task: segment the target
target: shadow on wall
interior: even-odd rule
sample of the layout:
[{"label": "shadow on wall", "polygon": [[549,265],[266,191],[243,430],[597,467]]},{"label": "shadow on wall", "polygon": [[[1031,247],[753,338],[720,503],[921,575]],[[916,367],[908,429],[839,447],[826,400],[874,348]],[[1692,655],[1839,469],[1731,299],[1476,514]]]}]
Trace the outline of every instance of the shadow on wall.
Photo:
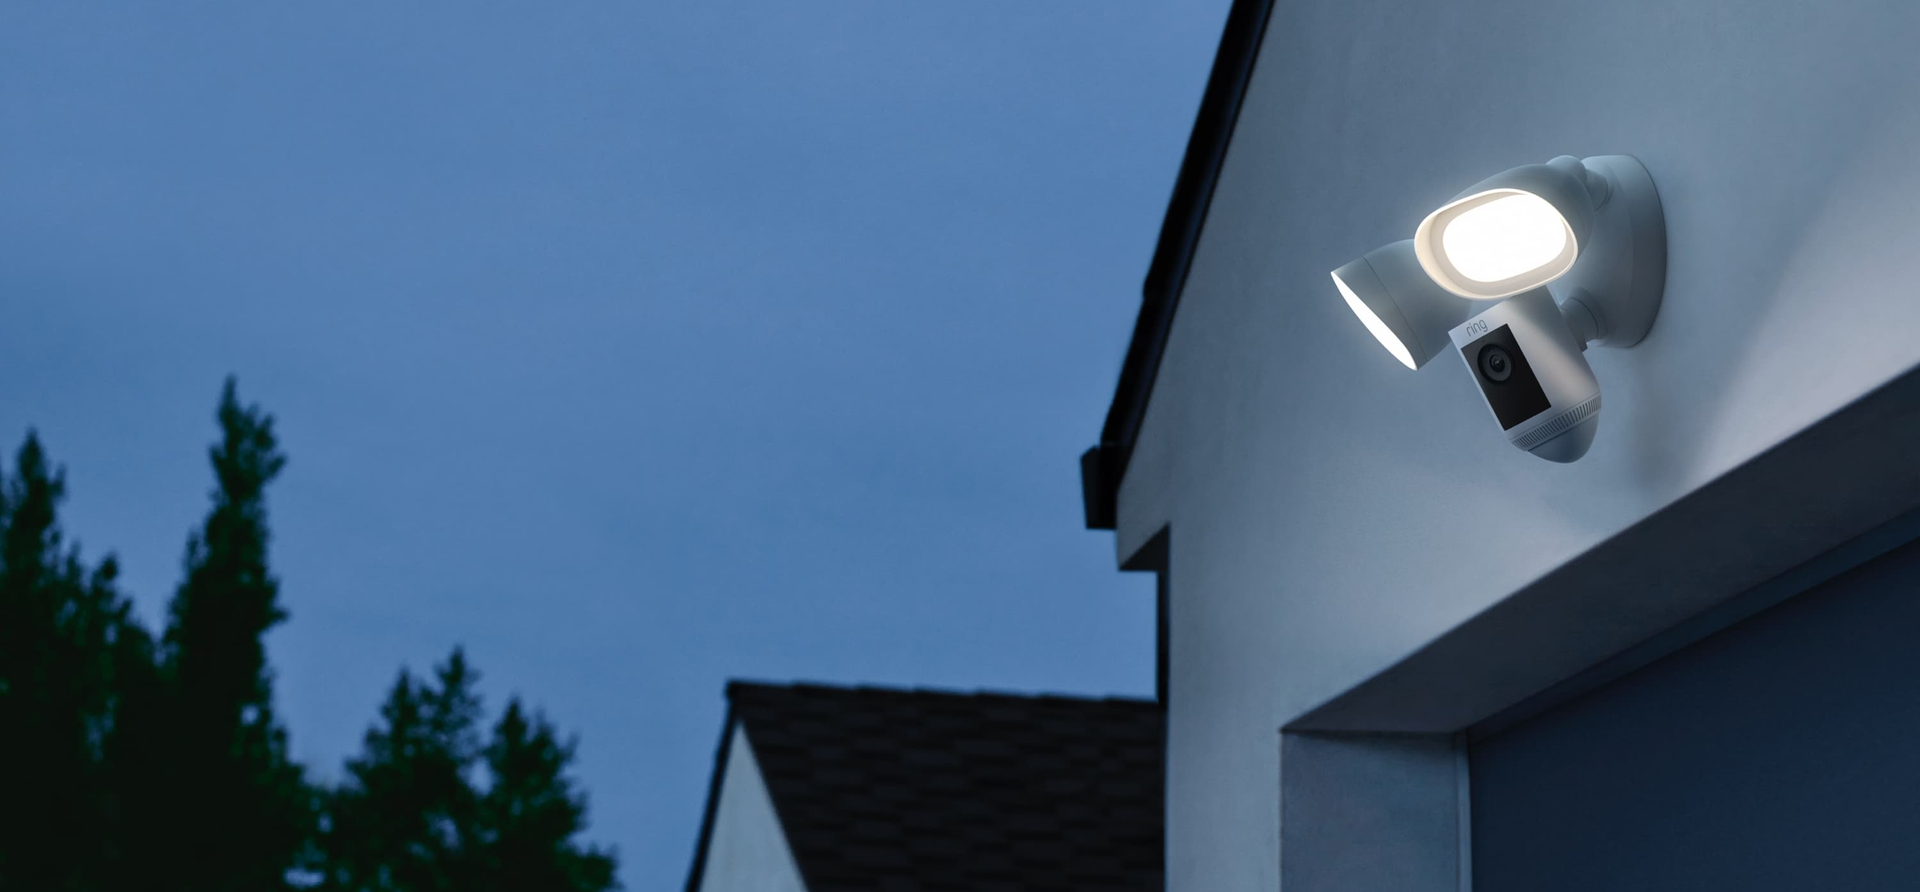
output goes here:
[{"label": "shadow on wall", "polygon": [[1920,115],[1885,100],[1888,84],[1915,84],[1920,67],[1909,52],[1878,52],[1862,44],[1862,34],[1911,34],[1920,23],[1920,10],[1909,4],[1753,5],[1640,3],[1641,15],[1622,3],[1596,10],[1618,30],[1636,30],[1648,37],[1638,51],[1681,59],[1676,65],[1613,65],[1609,81],[1579,91],[1595,122],[1595,145],[1642,154],[1663,194],[1670,246],[1666,302],[1647,341],[1627,354],[1590,353],[1605,384],[1632,394],[1607,406],[1631,414],[1633,475],[1648,490],[1672,493],[1706,481],[1837,407],[1835,395],[1860,393],[1904,368],[1913,345],[1887,343],[1893,321],[1910,330],[1920,315],[1894,288],[1915,279],[1894,272],[1913,265],[1887,237],[1913,231],[1914,167],[1897,147],[1911,144]]},{"label": "shadow on wall", "polygon": [[[1920,143],[1920,110],[1890,104],[1861,130],[1848,133],[1836,148],[1846,150],[1829,160],[1814,185],[1793,189],[1805,203],[1779,213],[1794,220],[1797,240],[1777,254],[1754,255],[1752,262],[1767,274],[1757,285],[1772,288],[1749,310],[1734,306],[1719,314],[1734,335],[1716,364],[1720,379],[1716,397],[1690,419],[1700,430],[1687,430],[1689,478],[1697,480],[1720,473],[1743,458],[1743,446],[1780,439],[1837,408],[1832,394],[1862,391],[1911,367],[1915,356],[1914,330],[1920,329],[1920,303],[1913,295],[1920,271],[1920,173],[1911,162],[1911,147]],[[1651,381],[1642,396],[1666,413],[1657,423],[1679,428],[1687,407],[1664,404]],[[1658,369],[1644,365],[1639,372],[1652,377]],[[1692,324],[1717,324],[1705,318]]]}]

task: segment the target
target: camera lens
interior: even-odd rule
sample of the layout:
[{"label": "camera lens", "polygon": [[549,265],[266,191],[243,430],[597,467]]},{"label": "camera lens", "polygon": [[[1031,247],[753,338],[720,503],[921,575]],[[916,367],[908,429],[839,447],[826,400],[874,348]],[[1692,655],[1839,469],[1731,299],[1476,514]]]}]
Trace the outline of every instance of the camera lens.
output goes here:
[{"label": "camera lens", "polygon": [[1478,366],[1484,377],[1495,382],[1505,382],[1513,372],[1513,359],[1505,348],[1496,344],[1489,344],[1480,351],[1478,358]]}]

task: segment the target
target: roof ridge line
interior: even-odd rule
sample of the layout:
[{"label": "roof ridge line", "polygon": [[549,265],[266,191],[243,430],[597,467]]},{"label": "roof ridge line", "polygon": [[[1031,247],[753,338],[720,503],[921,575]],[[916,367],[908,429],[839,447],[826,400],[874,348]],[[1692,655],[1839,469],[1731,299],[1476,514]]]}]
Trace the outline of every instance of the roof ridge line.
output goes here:
[{"label": "roof ridge line", "polygon": [[784,682],[734,678],[727,680],[725,687],[729,699],[738,689],[755,689],[769,691],[818,691],[849,694],[916,695],[976,699],[1003,699],[1027,701],[1061,700],[1082,703],[1150,704],[1156,702],[1151,696],[1112,693],[1104,694],[1082,694],[1052,691],[1025,692],[986,688],[963,689],[920,685],[910,686],[893,686],[870,683],[838,683],[803,680]]}]

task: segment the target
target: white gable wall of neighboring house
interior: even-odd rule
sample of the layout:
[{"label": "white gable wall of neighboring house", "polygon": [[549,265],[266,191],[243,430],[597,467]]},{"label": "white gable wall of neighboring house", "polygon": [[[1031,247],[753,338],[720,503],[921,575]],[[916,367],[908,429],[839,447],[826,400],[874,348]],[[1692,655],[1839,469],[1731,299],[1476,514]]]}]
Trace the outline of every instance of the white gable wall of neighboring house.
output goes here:
[{"label": "white gable wall of neighboring house", "polygon": [[805,887],[743,727],[737,725],[733,730],[699,888],[700,892],[805,892]]},{"label": "white gable wall of neighboring house", "polygon": [[[1811,4],[1781,0],[1624,0],[1600,5],[1487,0],[1437,4],[1368,0],[1277,0],[1117,504],[1120,557],[1170,528],[1171,644],[1167,867],[1169,890],[1274,890],[1280,881],[1279,727],[1516,590],[1920,362],[1920,173],[1910,151],[1920,138],[1920,56],[1908,48],[1920,28],[1920,6],[1903,1]],[[1646,163],[1664,198],[1671,254],[1665,304],[1649,338],[1634,349],[1589,351],[1606,400],[1592,452],[1571,466],[1536,459],[1506,444],[1456,354],[1410,373],[1381,350],[1333,292],[1327,271],[1379,245],[1410,236],[1423,214],[1488,174],[1559,155],[1634,154]]]}]

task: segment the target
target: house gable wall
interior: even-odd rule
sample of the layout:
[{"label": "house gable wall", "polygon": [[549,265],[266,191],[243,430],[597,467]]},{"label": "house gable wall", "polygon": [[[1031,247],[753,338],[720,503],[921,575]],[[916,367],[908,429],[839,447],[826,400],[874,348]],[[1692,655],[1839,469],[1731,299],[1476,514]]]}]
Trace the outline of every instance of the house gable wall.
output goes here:
[{"label": "house gable wall", "polygon": [[743,727],[737,725],[733,729],[711,833],[698,892],[805,892],[805,887]]},{"label": "house gable wall", "polygon": [[[1920,28],[1920,7],[1904,3],[1803,4],[1784,0],[1543,4],[1520,0],[1414,5],[1383,0],[1310,0],[1276,4],[1119,498],[1117,542],[1123,558],[1165,528],[1173,541],[1167,867],[1170,890],[1276,889],[1280,879],[1279,728],[1632,525],[1912,368],[1919,359],[1920,169],[1908,157],[1920,138],[1920,106],[1898,100],[1920,85],[1920,60],[1905,45]],[[1393,362],[1334,296],[1326,272],[1378,245],[1410,236],[1423,214],[1489,173],[1563,154],[1633,153],[1648,165],[1666,204],[1670,256],[1666,303],[1648,339],[1635,348],[1588,353],[1607,400],[1592,453],[1572,466],[1543,462],[1506,445],[1458,358],[1444,355],[1416,374]]]}]

